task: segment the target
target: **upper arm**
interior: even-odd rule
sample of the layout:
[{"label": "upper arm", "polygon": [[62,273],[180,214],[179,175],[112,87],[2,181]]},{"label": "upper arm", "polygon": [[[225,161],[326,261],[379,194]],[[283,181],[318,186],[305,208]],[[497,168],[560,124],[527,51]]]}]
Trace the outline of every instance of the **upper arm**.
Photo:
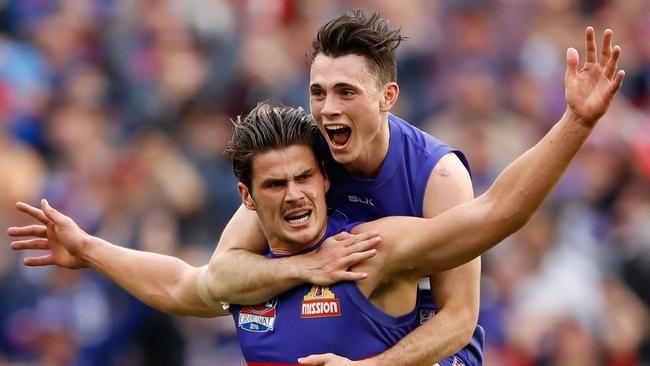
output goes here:
[{"label": "upper arm", "polygon": [[359,226],[358,230],[378,230],[386,244],[382,254],[387,256],[387,265],[385,270],[394,273],[409,273],[416,276],[422,276],[447,270],[467,262],[481,253],[486,245],[493,241],[487,228],[489,224],[486,219],[489,217],[490,203],[484,199],[472,200],[473,194],[469,173],[455,154],[451,153],[444,156],[433,169],[429,179],[423,205],[425,215],[432,218],[428,219],[405,217],[389,217]]},{"label": "upper arm", "polygon": [[[477,320],[480,301],[480,284],[481,262],[480,257],[457,267],[443,272],[429,273],[431,288],[439,309],[451,308],[468,310],[464,313],[475,321]],[[474,196],[471,179],[467,170],[458,157],[451,153],[442,158],[433,170],[428,182],[423,205],[424,217],[433,217],[446,210],[457,205],[471,200]],[[453,317],[458,318],[456,312]]]},{"label": "upper arm", "polygon": [[241,205],[226,226],[221,236],[215,252],[215,255],[234,249],[242,249],[259,254],[263,254],[268,250],[268,245],[265,239],[257,214],[253,211]]},{"label": "upper arm", "polygon": [[425,218],[429,218],[460,204],[469,201],[474,198],[472,183],[469,173],[458,157],[453,153],[448,153],[440,159],[433,169],[429,177],[426,188],[423,203],[423,213]]}]

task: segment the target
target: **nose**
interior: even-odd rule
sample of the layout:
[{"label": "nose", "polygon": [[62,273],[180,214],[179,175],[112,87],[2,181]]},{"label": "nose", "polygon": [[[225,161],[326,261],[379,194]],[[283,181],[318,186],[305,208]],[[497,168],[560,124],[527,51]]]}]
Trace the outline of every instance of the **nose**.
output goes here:
[{"label": "nose", "polygon": [[328,95],[327,95],[324,100],[323,105],[321,109],[321,114],[325,116],[326,117],[331,118],[336,116],[340,114],[340,107],[338,102],[335,97]]},{"label": "nose", "polygon": [[300,189],[299,185],[294,182],[289,182],[287,186],[287,190],[285,198],[285,201],[291,202],[301,200],[304,196],[304,192]]}]

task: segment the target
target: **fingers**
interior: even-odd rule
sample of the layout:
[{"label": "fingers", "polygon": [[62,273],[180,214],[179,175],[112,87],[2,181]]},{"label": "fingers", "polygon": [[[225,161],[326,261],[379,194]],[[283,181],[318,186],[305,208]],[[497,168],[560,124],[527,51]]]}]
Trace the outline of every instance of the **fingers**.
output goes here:
[{"label": "fingers", "polygon": [[59,223],[66,218],[66,216],[62,214],[57,210],[50,206],[48,201],[46,199],[42,199],[41,202],[41,207],[47,218],[56,223]]},{"label": "fingers", "polygon": [[344,240],[352,236],[351,234],[345,231],[343,231],[331,237],[332,238],[338,241]]},{"label": "fingers", "polygon": [[299,364],[306,364],[315,366],[319,366],[324,364],[328,359],[328,355],[330,354],[320,354],[318,355],[311,355],[307,357],[299,358],[298,360]]},{"label": "fingers", "polygon": [[596,53],[597,49],[595,37],[595,32],[593,27],[590,26],[586,28],[586,35],[585,39],[587,55],[586,53],[586,63],[596,63]]},{"label": "fingers", "polygon": [[338,277],[335,277],[332,283],[343,282],[354,282],[363,280],[367,278],[368,278],[368,274],[364,272],[356,272],[344,271],[340,273]]},{"label": "fingers", "polygon": [[46,225],[50,221],[42,210],[23,202],[17,202],[16,204],[16,208],[20,211],[26,213]]},{"label": "fingers", "polygon": [[347,268],[351,267],[363,261],[373,257],[377,254],[377,249],[371,249],[366,251],[353,253],[347,256],[343,261],[343,265]]},{"label": "fingers", "polygon": [[348,253],[360,252],[370,250],[368,249],[376,248],[381,241],[381,237],[374,235],[376,236],[371,236],[366,239],[359,241],[347,246]]},{"label": "fingers", "polygon": [[37,257],[30,257],[23,259],[23,263],[28,266],[40,266],[51,265],[55,264],[53,256],[50,254],[46,255]]},{"label": "fingers", "polygon": [[569,79],[573,77],[577,74],[577,69],[579,62],[579,56],[577,50],[574,48],[567,48],[566,58],[567,68],[565,79]]},{"label": "fingers", "polygon": [[7,234],[14,237],[21,237],[32,236],[36,237],[45,238],[47,234],[47,228],[42,225],[28,225],[30,226],[16,227],[11,227],[7,229]]},{"label": "fingers", "polygon": [[13,241],[10,245],[11,249],[16,250],[44,250],[49,249],[49,244],[47,239],[35,238],[37,239],[29,239],[25,240]]},{"label": "fingers", "polygon": [[621,53],[621,49],[620,46],[616,45],[613,49],[613,54],[611,58],[605,67],[605,72],[608,79],[611,80],[614,76],[618,65],[618,61]]},{"label": "fingers", "polygon": [[625,71],[623,70],[619,70],[616,74],[613,82],[611,83],[610,88],[610,93],[611,95],[615,95],[620,88],[622,84],[625,75]]},{"label": "fingers", "polygon": [[601,55],[599,62],[601,66],[605,67],[608,63],[613,52],[612,47],[612,29],[605,29],[603,37],[603,44],[602,48]]},{"label": "fingers", "polygon": [[344,244],[347,248],[361,242],[367,241],[377,237],[379,235],[377,231],[371,231],[369,232],[365,232],[358,234],[349,234],[349,236]]}]

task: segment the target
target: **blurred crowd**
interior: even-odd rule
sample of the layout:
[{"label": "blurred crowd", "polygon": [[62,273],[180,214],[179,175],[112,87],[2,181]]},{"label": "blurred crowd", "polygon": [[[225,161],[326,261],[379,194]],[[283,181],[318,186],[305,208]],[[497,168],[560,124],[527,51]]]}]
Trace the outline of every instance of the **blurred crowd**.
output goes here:
[{"label": "blurred crowd", "polygon": [[[402,91],[394,113],[465,152],[471,164],[476,194],[482,193],[505,165],[537,141],[565,111],[563,83],[565,48],[575,46],[584,58],[584,27],[594,25],[598,36],[608,26],[623,51],[620,66],[627,72],[622,91],[554,193],[526,227],[483,256],[481,323],[487,331],[486,358],[487,365],[650,365],[650,27],[650,3],[646,0],[446,0],[442,1],[175,0],[0,0],[0,228],[30,223],[13,208],[16,201],[37,202],[42,196],[88,231],[120,245],[179,256],[195,266],[207,263],[225,224],[240,203],[230,165],[223,150],[231,135],[231,118],[247,111],[260,100],[308,108],[308,64],[311,39],[321,23],[353,7],[378,10],[409,37],[399,50],[398,81]],[[231,318],[203,319],[172,317],[153,311],[92,271],[23,267],[21,253],[11,251],[3,228],[0,250],[0,365],[243,365]]]}]

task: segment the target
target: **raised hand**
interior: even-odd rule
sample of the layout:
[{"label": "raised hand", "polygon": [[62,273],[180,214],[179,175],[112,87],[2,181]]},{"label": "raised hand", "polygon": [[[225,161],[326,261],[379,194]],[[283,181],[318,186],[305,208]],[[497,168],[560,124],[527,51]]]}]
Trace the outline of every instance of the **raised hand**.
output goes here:
[{"label": "raised hand", "polygon": [[[18,227],[11,227],[6,231],[10,236],[22,239],[14,241],[9,245],[15,250],[49,250],[48,254],[35,257],[28,257],[24,259],[24,264],[30,266],[58,265],[65,268],[74,269],[87,267],[82,258],[83,249],[90,236],[86,233],[71,219],[50,206],[46,200],[42,200],[40,209],[22,202],[16,203],[16,208],[38,220],[41,224]],[[28,240],[27,237],[35,237]]]},{"label": "raised hand", "polygon": [[618,45],[612,47],[612,32],[609,28],[603,32],[603,48],[598,61],[597,56],[597,49],[594,28],[587,27],[585,36],[586,42],[586,60],[584,65],[578,72],[579,58],[578,52],[573,48],[569,48],[566,55],[567,69],[565,77],[565,94],[569,110],[589,127],[593,127],[598,119],[605,113],[614,96],[621,86],[625,74],[623,70],[616,71],[621,49]]},{"label": "raised hand", "polygon": [[348,271],[349,268],[359,263],[376,255],[376,251],[375,247],[380,243],[381,239],[376,232],[372,232],[357,234],[350,234],[346,232],[342,232],[325,240],[317,250],[295,257],[302,265],[304,276],[307,282],[322,286],[328,286],[335,283],[343,281],[355,281],[365,279],[368,275],[365,273]]}]

